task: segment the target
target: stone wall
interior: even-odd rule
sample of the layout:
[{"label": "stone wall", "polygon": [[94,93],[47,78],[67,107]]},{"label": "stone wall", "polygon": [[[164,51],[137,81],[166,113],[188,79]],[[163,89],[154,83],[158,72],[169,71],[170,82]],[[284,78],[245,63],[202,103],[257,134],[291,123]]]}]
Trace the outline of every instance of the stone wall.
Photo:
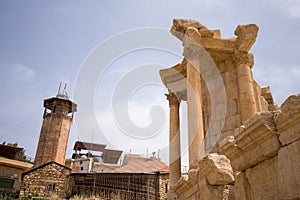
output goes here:
[{"label": "stone wall", "polygon": [[159,196],[161,200],[165,199],[167,197],[167,193],[169,189],[169,173],[160,173],[159,178]]},{"label": "stone wall", "polygon": [[34,196],[45,197],[50,196],[55,193],[56,195],[63,198],[67,196],[69,181],[69,175],[71,170],[64,166],[54,162],[50,162],[23,174],[23,179],[21,188],[20,197],[30,197]]},{"label": "stone wall", "polygon": [[210,199],[219,200],[225,200],[234,199],[234,186],[233,188],[234,178],[233,171],[231,167],[230,162],[224,155],[213,154],[209,154],[199,161],[197,169],[193,169],[189,171],[188,178],[181,178],[178,183],[175,187],[175,191],[177,195],[178,199],[183,200],[187,199],[192,200],[212,200]]},{"label": "stone wall", "polygon": [[259,112],[247,121],[239,128],[232,130],[231,134],[220,143],[221,150],[224,155],[214,154],[209,154],[199,161],[197,169],[193,169],[189,171],[188,178],[181,178],[175,188],[175,192],[180,200],[188,199],[207,200],[211,199],[220,200],[259,200],[300,199],[300,98],[300,94],[290,96],[282,105],[279,110],[270,112]]},{"label": "stone wall", "polygon": [[40,135],[38,147],[35,160],[35,168],[41,165],[54,160],[55,161],[61,164],[65,164],[65,158],[68,139],[69,135],[70,127],[72,123],[72,118],[65,116],[61,114],[51,113],[47,113],[44,117]]},{"label": "stone wall", "polygon": [[236,172],[235,191],[236,199],[243,200],[257,200],[262,199],[266,200],[283,199],[300,199],[300,109],[300,95],[292,95],[283,103],[278,112],[268,112],[258,113],[244,124],[245,125],[233,131],[232,135],[221,142],[221,147],[222,151],[231,161],[232,167]]}]

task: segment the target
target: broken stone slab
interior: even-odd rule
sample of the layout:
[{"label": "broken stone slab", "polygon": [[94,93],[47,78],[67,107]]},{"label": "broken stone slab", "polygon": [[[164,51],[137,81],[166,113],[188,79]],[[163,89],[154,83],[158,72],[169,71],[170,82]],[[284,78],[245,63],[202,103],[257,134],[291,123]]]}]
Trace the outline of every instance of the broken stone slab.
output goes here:
[{"label": "broken stone slab", "polygon": [[279,139],[282,145],[284,146],[293,142],[300,139],[300,94],[296,94],[289,97],[288,97],[286,101],[281,105],[279,113],[277,114],[275,118],[275,122],[276,122],[279,134]]},{"label": "broken stone slab", "polygon": [[199,168],[200,174],[204,176],[207,180],[209,184],[214,185],[225,185],[233,182],[234,180],[233,172],[232,168],[230,164],[230,160],[224,155],[219,155],[215,153],[211,154],[209,154],[204,157],[199,163]]},{"label": "broken stone slab", "polygon": [[241,127],[234,130],[231,135],[220,142],[220,147],[223,154],[227,156],[230,160],[233,168],[238,171],[242,171],[263,161],[276,155],[280,147],[280,144],[277,138],[278,137],[275,124],[274,119],[275,112],[261,112],[263,113],[258,113],[251,118],[243,125]]}]

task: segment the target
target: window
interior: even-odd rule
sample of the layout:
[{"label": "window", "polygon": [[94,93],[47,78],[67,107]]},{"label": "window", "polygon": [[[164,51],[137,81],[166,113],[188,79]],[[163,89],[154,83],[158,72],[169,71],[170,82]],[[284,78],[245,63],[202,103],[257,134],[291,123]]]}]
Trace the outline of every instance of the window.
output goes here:
[{"label": "window", "polygon": [[11,189],[13,189],[14,181],[13,179],[4,178],[0,178],[0,188]]},{"label": "window", "polygon": [[165,193],[168,193],[168,183],[165,183]]},{"label": "window", "polygon": [[54,192],[55,190],[55,183],[46,183],[46,189],[45,187],[46,192]]},{"label": "window", "polygon": [[84,167],[81,167],[81,171],[84,170]]}]

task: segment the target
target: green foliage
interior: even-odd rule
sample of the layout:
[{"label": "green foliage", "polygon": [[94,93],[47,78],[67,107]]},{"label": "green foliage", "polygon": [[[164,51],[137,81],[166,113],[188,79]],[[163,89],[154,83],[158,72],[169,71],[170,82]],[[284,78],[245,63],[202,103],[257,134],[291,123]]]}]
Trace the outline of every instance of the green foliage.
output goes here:
[{"label": "green foliage", "polygon": [[5,194],[4,195],[0,195],[0,200],[7,200],[14,199],[10,196],[12,195]]}]

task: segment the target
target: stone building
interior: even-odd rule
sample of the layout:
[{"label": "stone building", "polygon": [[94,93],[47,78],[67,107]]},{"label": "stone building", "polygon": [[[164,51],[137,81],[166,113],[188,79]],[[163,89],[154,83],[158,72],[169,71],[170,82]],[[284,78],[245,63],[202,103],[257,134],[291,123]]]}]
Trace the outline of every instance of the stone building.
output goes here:
[{"label": "stone building", "polygon": [[45,110],[43,116],[43,122],[40,134],[38,146],[34,163],[34,168],[22,174],[22,182],[20,194],[21,197],[30,197],[34,196],[47,197],[53,194],[57,195],[60,197],[66,197],[68,193],[69,174],[71,173],[71,169],[65,166],[65,159],[71,124],[72,124],[74,112],[77,112],[77,105],[70,100],[66,91],[66,85],[61,92],[61,84],[57,96],[44,100],[44,104]]},{"label": "stone building", "polygon": [[63,91],[59,90],[57,96],[44,100],[44,106],[45,108],[43,118],[43,122],[41,130],[40,135],[38,146],[34,163],[34,166],[37,167],[49,162],[54,161],[62,165],[65,165],[65,160],[68,141],[69,137],[70,129],[73,119],[74,112],[78,111],[77,110],[77,105],[71,101],[70,101],[66,91],[66,84]]},{"label": "stone building", "polygon": [[[257,199],[300,199],[300,192],[299,188],[300,180],[299,168],[300,164],[299,150],[300,144],[297,140],[300,138],[299,126],[300,122],[299,110],[299,95],[292,96],[279,108],[274,102],[269,87],[260,87],[253,78],[252,71],[254,64],[254,59],[250,49],[255,42],[259,28],[256,24],[239,25],[234,32],[236,37],[226,39],[222,38],[220,30],[210,30],[198,21],[181,19],[175,19],[170,32],[182,42],[184,58],[182,62],[172,67],[159,71],[162,81],[169,91],[167,95],[170,107],[170,190],[168,194],[168,199]],[[187,178],[181,177],[180,129],[179,112],[181,101],[187,101],[188,115],[189,173]]]},{"label": "stone building", "polygon": [[71,169],[67,167],[56,162],[52,161],[39,166],[29,171],[24,173],[22,179],[22,185],[20,193],[20,197],[32,197],[36,196],[41,197],[48,197],[54,194],[60,197],[66,197],[68,194],[69,181],[69,177]]},{"label": "stone building", "polygon": [[22,173],[26,172],[29,169],[33,166],[33,164],[26,162],[24,162],[17,159],[19,159],[19,155],[23,148],[1,144],[0,145],[0,194],[10,195],[14,196],[18,196],[18,195],[20,191],[21,183],[21,179]]}]

